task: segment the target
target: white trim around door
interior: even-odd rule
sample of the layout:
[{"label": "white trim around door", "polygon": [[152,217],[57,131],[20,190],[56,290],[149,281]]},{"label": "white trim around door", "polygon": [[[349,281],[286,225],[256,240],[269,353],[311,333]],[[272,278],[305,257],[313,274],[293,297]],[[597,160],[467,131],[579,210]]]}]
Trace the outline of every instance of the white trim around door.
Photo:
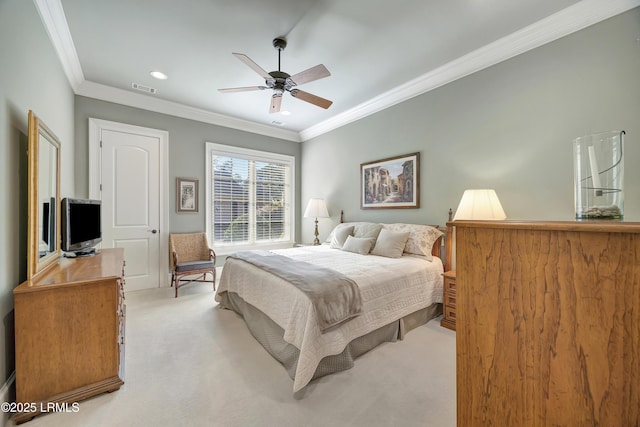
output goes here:
[{"label": "white trim around door", "polygon": [[131,132],[157,138],[160,142],[159,173],[160,177],[159,210],[160,221],[159,234],[159,264],[160,268],[159,287],[169,287],[169,274],[170,268],[168,259],[169,213],[169,164],[168,160],[169,138],[169,133],[166,131],[92,118],[89,118],[89,197],[93,199],[101,199],[101,154],[100,145],[102,130],[109,130],[119,132]]}]

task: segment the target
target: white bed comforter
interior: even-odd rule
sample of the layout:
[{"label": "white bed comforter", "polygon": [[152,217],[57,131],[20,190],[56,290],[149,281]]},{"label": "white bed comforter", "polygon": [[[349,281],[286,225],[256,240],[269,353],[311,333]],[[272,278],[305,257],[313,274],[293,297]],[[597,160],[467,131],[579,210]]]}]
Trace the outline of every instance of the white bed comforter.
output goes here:
[{"label": "white bed comforter", "polygon": [[303,293],[282,279],[240,260],[230,258],[225,262],[215,300],[220,302],[219,294],[226,291],[235,292],[247,302],[262,311],[284,330],[284,340],[300,350],[293,388],[294,392],[300,390],[311,380],[319,363],[324,357],[341,353],[350,341],[434,303],[442,301],[442,278],[443,266],[441,260],[435,256],[432,262],[416,256],[405,256],[393,259],[372,255],[361,255],[330,248],[326,245],[275,250],[275,253],[336,270],[354,280],[359,286],[363,304],[362,315],[324,333],[320,332],[311,303]]}]

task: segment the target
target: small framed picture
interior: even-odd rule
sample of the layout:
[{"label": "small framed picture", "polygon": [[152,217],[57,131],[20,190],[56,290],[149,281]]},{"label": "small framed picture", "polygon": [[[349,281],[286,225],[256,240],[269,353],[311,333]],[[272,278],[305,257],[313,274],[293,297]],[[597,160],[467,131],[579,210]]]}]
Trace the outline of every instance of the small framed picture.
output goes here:
[{"label": "small framed picture", "polygon": [[176,209],[178,213],[198,213],[198,179],[192,178],[182,178],[178,177],[176,180]]}]

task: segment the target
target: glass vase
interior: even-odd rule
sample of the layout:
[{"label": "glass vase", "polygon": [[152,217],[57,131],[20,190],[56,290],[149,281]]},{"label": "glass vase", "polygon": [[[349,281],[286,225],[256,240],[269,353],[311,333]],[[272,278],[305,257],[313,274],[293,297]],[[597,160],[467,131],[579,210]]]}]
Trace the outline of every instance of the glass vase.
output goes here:
[{"label": "glass vase", "polygon": [[622,220],[624,211],[624,158],[623,153],[624,137],[625,131],[613,131],[584,136],[575,139],[573,143],[574,165],[574,184],[575,214],[577,220]]}]

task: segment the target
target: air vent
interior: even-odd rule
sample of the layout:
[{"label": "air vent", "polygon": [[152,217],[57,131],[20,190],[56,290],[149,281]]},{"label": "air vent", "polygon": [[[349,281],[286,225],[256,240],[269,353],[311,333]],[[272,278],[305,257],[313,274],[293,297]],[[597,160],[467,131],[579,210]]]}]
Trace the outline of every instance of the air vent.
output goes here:
[{"label": "air vent", "polygon": [[156,89],[151,87],[136,83],[132,83],[132,88],[140,91],[152,94],[154,94],[158,91]]},{"label": "air vent", "polygon": [[271,122],[273,125],[280,126],[284,126],[285,124],[285,123],[275,120]]}]

